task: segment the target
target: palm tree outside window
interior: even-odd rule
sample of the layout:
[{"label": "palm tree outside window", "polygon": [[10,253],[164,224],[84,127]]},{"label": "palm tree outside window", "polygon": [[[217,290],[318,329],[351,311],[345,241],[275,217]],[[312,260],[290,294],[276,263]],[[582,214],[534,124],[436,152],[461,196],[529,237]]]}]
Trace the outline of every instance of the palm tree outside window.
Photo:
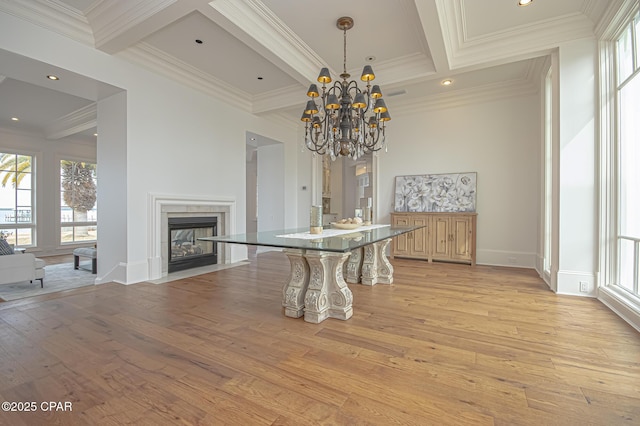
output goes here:
[{"label": "palm tree outside window", "polygon": [[60,160],[61,201],[60,217],[61,231],[61,244],[94,241],[97,237],[97,169],[95,163],[67,160]]},{"label": "palm tree outside window", "polygon": [[15,153],[0,153],[0,238],[5,239],[10,244],[20,247],[27,247],[35,245],[34,189],[34,156]]}]

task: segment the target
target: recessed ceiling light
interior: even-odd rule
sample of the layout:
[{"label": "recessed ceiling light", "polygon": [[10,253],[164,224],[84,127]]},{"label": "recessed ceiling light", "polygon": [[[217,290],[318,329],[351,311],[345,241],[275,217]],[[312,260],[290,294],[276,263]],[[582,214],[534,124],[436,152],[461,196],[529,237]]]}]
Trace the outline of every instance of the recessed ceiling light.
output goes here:
[{"label": "recessed ceiling light", "polygon": [[197,39],[194,41],[198,44],[203,44],[203,41],[201,39]]},{"label": "recessed ceiling light", "polygon": [[98,136],[98,133],[96,133],[92,134],[96,137]]},{"label": "recessed ceiling light", "polygon": [[258,76],[257,79],[259,80],[263,80],[263,77],[262,76]]},{"label": "recessed ceiling light", "polygon": [[47,75],[47,78],[51,80],[59,80],[59,77],[58,77],[54,75]]},{"label": "recessed ceiling light", "polygon": [[372,55],[365,57],[365,61],[368,62],[372,62],[376,60],[376,57]]},{"label": "recessed ceiling light", "polygon": [[19,121],[19,118],[16,117],[12,117],[11,120],[14,121]]},{"label": "recessed ceiling light", "polygon": [[518,2],[518,6],[525,6],[529,5],[534,1],[532,0],[519,0]]},{"label": "recessed ceiling light", "polygon": [[251,137],[250,139],[251,141],[255,141],[257,139],[255,137]]},{"label": "recessed ceiling light", "polygon": [[454,81],[450,79],[446,79],[441,82],[441,85],[446,86],[448,86],[452,84],[453,82]]}]

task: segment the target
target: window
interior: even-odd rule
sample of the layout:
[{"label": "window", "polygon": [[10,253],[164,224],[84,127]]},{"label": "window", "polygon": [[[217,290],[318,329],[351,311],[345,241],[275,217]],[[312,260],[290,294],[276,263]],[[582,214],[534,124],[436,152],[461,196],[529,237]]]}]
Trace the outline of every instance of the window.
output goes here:
[{"label": "window", "polygon": [[617,208],[617,264],[616,285],[634,295],[639,297],[640,245],[640,178],[640,125],[637,120],[640,115],[640,70],[639,45],[640,15],[636,14],[635,18],[628,23],[616,43],[615,63],[618,68],[616,87],[616,96],[618,108],[617,127]]},{"label": "window", "polygon": [[60,211],[61,239],[61,244],[91,241],[95,241],[97,236],[97,185],[96,164],[69,160],[60,160],[60,179],[61,207]]},{"label": "window", "polygon": [[34,158],[29,155],[0,152],[0,238],[6,239],[8,243],[20,247],[33,246],[35,240],[34,201],[33,185],[34,181],[33,170]]}]

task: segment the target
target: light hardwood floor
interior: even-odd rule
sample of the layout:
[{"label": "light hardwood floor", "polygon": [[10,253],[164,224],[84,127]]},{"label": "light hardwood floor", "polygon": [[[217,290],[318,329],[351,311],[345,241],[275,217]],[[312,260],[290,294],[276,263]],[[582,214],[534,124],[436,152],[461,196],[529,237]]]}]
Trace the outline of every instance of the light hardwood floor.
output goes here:
[{"label": "light hardwood floor", "polygon": [[44,260],[46,265],[51,265],[67,263],[72,263],[74,258],[73,254],[64,254],[66,255],[44,256],[40,257],[40,259]]},{"label": "light hardwood floor", "polygon": [[[38,411],[22,413],[0,412],[0,425],[82,424],[122,424],[301,425],[322,424],[355,425],[623,425],[640,424],[640,334],[595,299],[554,295],[532,270],[441,264],[395,259],[395,284],[373,286],[350,285],[354,298],[354,317],[347,321],[329,319],[317,325],[282,316],[281,285],[289,274],[289,264],[283,253],[271,252],[256,256],[248,265],[160,285],[144,283],[129,286],[106,284],[33,299],[0,304],[0,401],[37,402]],[[39,408],[42,401],[72,402],[72,412],[44,412]]]}]

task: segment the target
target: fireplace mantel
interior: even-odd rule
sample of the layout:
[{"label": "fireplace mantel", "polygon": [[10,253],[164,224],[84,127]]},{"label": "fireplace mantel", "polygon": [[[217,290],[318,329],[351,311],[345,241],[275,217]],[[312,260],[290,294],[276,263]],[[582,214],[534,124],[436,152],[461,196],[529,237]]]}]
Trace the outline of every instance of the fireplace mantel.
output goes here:
[{"label": "fireplace mantel", "polygon": [[[148,196],[149,228],[148,237],[149,245],[148,250],[150,254],[149,265],[149,279],[153,280],[167,276],[168,229],[167,225],[168,217],[201,216],[209,215],[218,218],[218,231],[220,235],[229,235],[235,233],[236,202],[235,198],[219,197],[207,197],[188,195],[150,194]],[[218,253],[218,264],[231,263],[231,254],[222,247]]]}]

